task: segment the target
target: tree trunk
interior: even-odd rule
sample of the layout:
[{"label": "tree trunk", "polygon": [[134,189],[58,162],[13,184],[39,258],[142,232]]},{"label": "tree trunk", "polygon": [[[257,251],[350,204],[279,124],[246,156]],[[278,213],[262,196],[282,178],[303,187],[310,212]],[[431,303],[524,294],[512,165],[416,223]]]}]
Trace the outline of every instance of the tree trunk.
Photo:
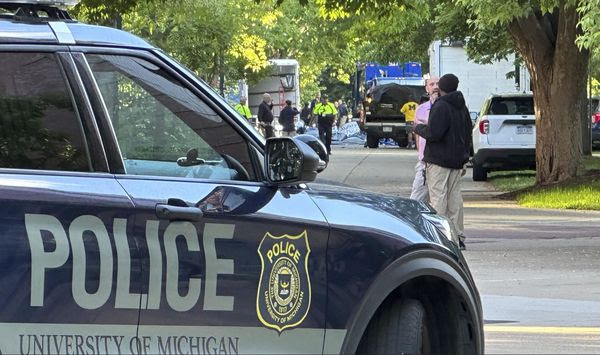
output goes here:
[{"label": "tree trunk", "polygon": [[585,97],[588,58],[589,54],[586,50],[581,50],[574,44],[579,30],[577,23],[579,18],[574,6],[567,7],[562,3],[553,13],[544,15],[539,12],[535,12],[526,17],[518,18],[509,24],[509,30],[521,55],[525,60],[531,76],[537,121],[536,126],[536,180],[539,185],[563,181],[576,176],[582,171],[582,139],[580,119]]}]

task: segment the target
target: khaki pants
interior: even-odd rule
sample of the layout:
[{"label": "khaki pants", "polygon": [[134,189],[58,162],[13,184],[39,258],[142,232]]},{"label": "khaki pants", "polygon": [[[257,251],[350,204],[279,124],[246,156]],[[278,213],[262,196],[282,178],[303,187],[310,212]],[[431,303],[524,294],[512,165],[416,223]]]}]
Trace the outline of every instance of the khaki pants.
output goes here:
[{"label": "khaki pants", "polygon": [[464,238],[463,207],[463,201],[461,191],[461,187],[462,169],[451,169],[428,163],[426,169],[427,182],[430,198],[430,203],[436,210],[440,214],[450,219],[453,223],[461,239]]},{"label": "khaki pants", "polygon": [[419,160],[415,167],[415,176],[412,187],[412,190],[410,198],[418,201],[425,202],[429,202],[429,193],[427,184],[426,173],[426,163],[420,160]]}]

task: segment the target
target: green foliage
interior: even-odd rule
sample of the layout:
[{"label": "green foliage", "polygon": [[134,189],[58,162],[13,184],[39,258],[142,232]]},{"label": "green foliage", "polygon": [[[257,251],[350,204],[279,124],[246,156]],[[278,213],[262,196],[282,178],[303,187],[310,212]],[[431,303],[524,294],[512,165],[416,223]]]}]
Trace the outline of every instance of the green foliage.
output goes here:
[{"label": "green foliage", "polygon": [[436,39],[447,39],[451,41],[464,41],[468,38],[466,44],[466,48],[469,58],[475,62],[483,64],[488,64],[493,61],[506,59],[508,55],[515,53],[515,45],[504,25],[499,23],[488,23],[477,21],[478,17],[476,14],[469,10],[468,6],[462,1],[445,1],[437,4],[434,10],[434,15],[436,35]]},{"label": "green foliage", "polygon": [[223,73],[227,78],[237,79],[243,76],[243,69],[246,63],[243,63],[242,67],[231,65],[232,61],[237,63],[238,58],[227,50],[231,47],[241,25],[240,10],[234,6],[232,1],[218,0],[214,1],[200,0],[180,0],[178,6],[165,6],[157,2],[143,3],[137,6],[134,11],[124,17],[124,28],[143,37],[169,53],[195,71],[201,77],[213,85],[217,82],[219,74]]},{"label": "green foliage", "polygon": [[525,17],[532,11],[535,1],[507,0],[454,0],[458,4],[470,14],[473,25],[477,28],[488,28],[494,25],[505,25],[511,22],[514,18]]},{"label": "green foliage", "polygon": [[427,3],[422,6],[416,7],[410,11],[404,6],[390,6],[385,13],[379,13],[378,9],[366,11],[356,16],[362,20],[358,20],[351,32],[354,38],[359,38],[358,45],[361,61],[373,61],[382,63],[411,61],[428,62],[427,50],[435,34],[435,28],[431,22],[431,14],[432,8]]},{"label": "green foliage", "polygon": [[162,0],[84,0],[74,9],[74,14],[83,21],[115,26],[120,20],[124,29],[135,33],[161,48],[189,67],[215,88],[222,73],[231,85],[240,78],[254,83],[269,73],[267,58],[294,58],[299,61],[301,73],[300,83],[303,100],[308,100],[328,85],[348,85],[357,61],[397,62],[402,61],[427,61],[427,47],[433,36],[429,13],[435,1],[414,7],[398,2],[372,7],[375,1],[357,1],[352,4],[356,8],[351,11],[325,0],[294,1],[214,0],[177,0],[175,6]]},{"label": "green foliage", "polygon": [[[78,18],[87,22],[110,26],[117,26],[121,16],[130,12],[140,3],[140,0],[83,0],[70,11],[77,18]],[[143,2],[154,1],[152,0],[147,0]]]},{"label": "green foliage", "polygon": [[600,52],[599,47],[600,49],[600,0],[588,0],[579,2],[578,10],[581,16],[580,23],[583,33],[578,39],[578,44],[583,47],[594,50],[597,56]]},{"label": "green foliage", "polygon": [[[301,92],[306,99],[322,89],[321,79],[328,83],[336,82],[349,83],[357,61],[397,62],[412,61],[428,62],[428,45],[433,39],[468,40],[466,48],[471,59],[482,64],[505,58],[516,51],[514,41],[507,30],[508,23],[536,11],[542,14],[550,12],[562,3],[556,0],[523,1],[519,0],[392,0],[240,0],[178,0],[167,2],[163,0],[84,0],[72,10],[76,16],[85,21],[113,26],[122,19],[124,28],[134,32],[162,48],[191,68],[212,85],[217,86],[219,74],[223,74],[231,83],[243,78],[253,83],[266,75],[269,58],[297,58],[301,68]],[[565,4],[577,6],[581,14],[582,34],[577,42],[585,48],[600,48],[600,0],[569,1]]]},{"label": "green foliage", "polygon": [[301,78],[301,92],[304,102],[312,97],[320,90],[319,79],[327,67],[326,75],[332,80],[338,80],[344,83],[350,83],[350,75],[355,69],[355,63],[358,58],[357,46],[351,39],[349,32],[353,25],[353,21],[341,13],[333,13],[326,12],[315,2],[310,2],[303,6],[293,0],[284,3],[274,11],[277,15],[277,20],[270,26],[265,26],[260,29],[259,35],[265,38],[269,38],[268,53],[270,58],[295,58],[300,62]]}]

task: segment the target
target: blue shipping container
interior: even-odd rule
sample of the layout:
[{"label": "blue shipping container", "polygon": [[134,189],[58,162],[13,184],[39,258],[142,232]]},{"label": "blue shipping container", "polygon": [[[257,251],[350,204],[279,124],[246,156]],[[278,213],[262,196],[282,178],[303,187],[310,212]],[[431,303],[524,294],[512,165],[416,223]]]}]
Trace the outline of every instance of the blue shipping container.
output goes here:
[{"label": "blue shipping container", "polygon": [[406,62],[408,63],[404,63],[404,77],[420,77],[422,76],[421,65],[420,63],[416,62]]},{"label": "blue shipping container", "polygon": [[380,65],[376,63],[368,63],[365,67],[365,82],[371,81],[375,78],[386,77],[394,78],[409,77],[422,77],[421,64],[417,62],[408,62],[400,65]]}]

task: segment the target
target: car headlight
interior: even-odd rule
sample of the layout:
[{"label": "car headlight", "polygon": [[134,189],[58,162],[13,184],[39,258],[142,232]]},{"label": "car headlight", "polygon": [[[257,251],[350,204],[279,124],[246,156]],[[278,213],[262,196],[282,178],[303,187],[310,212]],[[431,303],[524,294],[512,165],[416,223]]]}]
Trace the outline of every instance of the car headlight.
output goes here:
[{"label": "car headlight", "polygon": [[422,213],[423,218],[435,226],[439,232],[440,232],[450,241],[458,245],[459,241],[458,234],[452,222],[447,218],[438,214],[426,213]]}]

